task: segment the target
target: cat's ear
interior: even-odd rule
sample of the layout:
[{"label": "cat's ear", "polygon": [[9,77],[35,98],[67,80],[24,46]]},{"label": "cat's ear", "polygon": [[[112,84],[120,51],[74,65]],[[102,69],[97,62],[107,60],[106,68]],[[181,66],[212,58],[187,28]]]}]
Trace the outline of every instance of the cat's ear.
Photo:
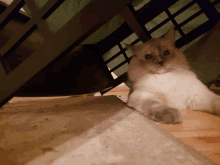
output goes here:
[{"label": "cat's ear", "polygon": [[170,41],[170,43],[174,44],[175,42],[175,27],[174,26],[162,37],[165,39],[169,41]]}]

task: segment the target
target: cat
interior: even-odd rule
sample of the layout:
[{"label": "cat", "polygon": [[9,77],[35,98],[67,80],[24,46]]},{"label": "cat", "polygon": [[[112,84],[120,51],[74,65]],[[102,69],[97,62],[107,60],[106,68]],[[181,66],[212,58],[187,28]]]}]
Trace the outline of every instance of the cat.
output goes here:
[{"label": "cat", "polygon": [[128,97],[127,105],[132,108],[138,111],[148,118],[157,122],[169,124],[174,124],[181,123],[183,119],[179,111],[186,109],[198,110],[214,114],[220,115],[220,97],[214,93],[198,79],[195,73],[191,70],[186,58],[182,52],[175,47],[175,31],[172,27],[165,35],[157,39],[152,39],[147,42],[140,45],[132,46],[133,45],[126,46],[132,51],[133,55],[128,68],[128,77],[133,82]]}]

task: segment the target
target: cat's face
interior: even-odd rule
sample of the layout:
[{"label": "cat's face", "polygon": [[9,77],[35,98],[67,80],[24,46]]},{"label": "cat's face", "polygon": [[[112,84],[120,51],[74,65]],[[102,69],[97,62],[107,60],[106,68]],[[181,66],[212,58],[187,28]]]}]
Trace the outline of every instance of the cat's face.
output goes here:
[{"label": "cat's face", "polygon": [[[144,44],[132,47],[131,48],[133,52],[133,55],[131,63],[132,65],[132,62],[140,68],[143,68],[145,72],[156,74],[161,74],[166,73],[175,69],[180,68],[185,69],[189,69],[189,67],[186,59],[183,53],[176,49],[173,43],[174,43],[175,39],[174,38],[174,29],[171,29],[165,36],[165,37],[158,39],[152,39],[148,42],[144,43]],[[132,68],[135,69],[135,67]]]}]

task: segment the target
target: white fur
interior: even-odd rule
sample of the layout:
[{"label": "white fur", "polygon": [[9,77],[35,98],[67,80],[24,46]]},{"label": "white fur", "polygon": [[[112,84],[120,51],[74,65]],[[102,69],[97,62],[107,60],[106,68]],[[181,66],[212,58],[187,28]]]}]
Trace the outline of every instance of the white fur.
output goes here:
[{"label": "white fur", "polygon": [[[142,106],[145,100],[154,100],[160,103],[165,104],[170,107],[175,108],[179,110],[189,109],[206,111],[220,115],[220,97],[207,88],[197,77],[195,73],[191,71],[187,61],[183,53],[170,44],[170,41],[174,42],[174,29],[172,29],[166,34],[165,39],[158,39],[148,43],[143,44],[138,46],[138,49],[133,48],[133,52],[135,55],[132,59],[128,68],[128,73],[129,79],[133,82],[132,89],[128,99],[128,106],[133,107],[139,110],[142,110]],[[157,51],[159,45],[161,50],[168,49],[170,52],[169,56],[165,57],[163,55],[165,62],[162,67],[156,62],[163,56]],[[154,60],[146,60],[144,57],[145,53],[149,54],[149,53],[154,55]]]},{"label": "white fur", "polygon": [[133,81],[133,88],[134,90],[132,94],[130,94],[128,101],[129,106],[129,100],[135,100],[137,105],[136,104],[136,108],[140,110],[141,104],[144,100],[148,99],[160,100],[161,96],[165,99],[166,104],[171,107],[181,110],[187,109],[200,110],[207,111],[211,113],[216,113],[220,116],[220,97],[211,91],[199,80],[194,72],[188,69],[183,69],[176,67],[171,71],[166,72],[168,73],[155,74],[151,73],[147,73],[145,69],[138,64],[138,59],[133,58],[129,66],[128,71],[129,78]]},{"label": "white fur", "polygon": [[207,110],[213,113],[215,112],[215,107],[211,104],[217,99],[219,99],[219,96],[210,91],[207,87],[198,80],[196,76],[192,71],[188,70],[174,70],[176,71],[169,72],[162,74],[148,74],[138,79],[134,84],[135,92],[141,93],[143,99],[144,95],[148,97],[151,92],[154,96],[158,98],[162,95],[165,97],[168,106],[175,108],[179,110],[189,109],[200,110]]}]

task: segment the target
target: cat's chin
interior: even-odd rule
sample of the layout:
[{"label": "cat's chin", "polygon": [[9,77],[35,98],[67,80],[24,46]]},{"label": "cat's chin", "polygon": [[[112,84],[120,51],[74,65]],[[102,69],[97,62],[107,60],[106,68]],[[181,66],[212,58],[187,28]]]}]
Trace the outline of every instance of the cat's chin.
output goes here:
[{"label": "cat's chin", "polygon": [[154,72],[154,74],[164,74],[168,72],[171,72],[174,68],[166,66],[166,67],[161,68]]},{"label": "cat's chin", "polygon": [[151,71],[151,73],[156,74],[163,74],[168,72],[169,70],[164,68],[162,69],[160,69],[156,71]]},{"label": "cat's chin", "polygon": [[163,74],[168,72],[167,69],[163,69],[159,70],[157,74]]}]

